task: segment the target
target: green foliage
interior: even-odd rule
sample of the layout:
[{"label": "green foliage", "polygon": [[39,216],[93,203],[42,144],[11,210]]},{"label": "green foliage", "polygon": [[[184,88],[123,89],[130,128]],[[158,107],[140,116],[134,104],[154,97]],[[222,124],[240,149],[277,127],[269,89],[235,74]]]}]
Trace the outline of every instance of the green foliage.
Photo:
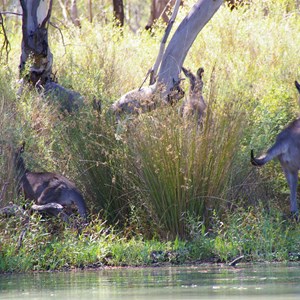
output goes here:
[{"label": "green foliage", "polygon": [[130,127],[127,134],[128,144],[132,152],[132,156],[135,160],[134,166],[141,180],[137,183],[144,196],[145,205],[153,219],[173,238],[178,235],[182,237],[186,235],[184,214],[194,214],[198,216],[208,216],[208,212],[212,207],[218,210],[224,209],[227,190],[231,177],[232,165],[237,153],[242,121],[242,115],[233,102],[229,110],[227,105],[221,110],[216,110],[215,116],[212,116],[212,108],[209,108],[202,128],[197,128],[195,120],[188,120],[184,122],[178,115],[177,110],[165,108],[159,109],[151,114],[141,116],[139,120]]},{"label": "green foliage", "polygon": [[[66,236],[55,239],[45,228],[43,236],[39,227],[27,234],[28,242],[15,256],[16,233],[11,236],[13,240],[1,235],[1,268],[17,270],[22,260],[22,270],[37,269],[53,269],[92,263],[99,261],[114,265],[149,264],[151,251],[163,251],[165,246],[171,254],[171,260],[206,259],[212,256],[225,262],[241,253],[252,259],[287,259],[287,249],[297,253],[299,228],[283,220],[272,208],[280,206],[280,210],[287,211],[286,183],[278,164],[272,163],[255,172],[249,162],[250,148],[256,153],[266,150],[273,142],[277,133],[296,115],[297,107],[294,81],[299,75],[299,15],[292,5],[292,1],[254,1],[248,7],[231,11],[225,7],[221,8],[198,36],[188,54],[183,66],[195,71],[200,65],[204,67],[204,97],[209,105],[201,128],[196,128],[194,120],[182,121],[177,112],[180,103],[175,107],[161,107],[151,113],[127,119],[117,126],[109,114],[109,106],[124,93],[141,85],[157,54],[162,31],[160,26],[155,27],[152,35],[143,31],[135,32],[98,21],[91,24],[82,20],[82,29],[71,27],[63,29],[64,45],[58,30],[50,29],[50,44],[54,57],[54,71],[60,84],[80,92],[85,98],[84,108],[68,116],[53,103],[41,97],[33,90],[27,90],[17,97],[18,87],[15,83],[18,73],[21,32],[19,21],[8,22],[12,50],[8,64],[0,63],[0,127],[1,133],[0,190],[6,181],[10,184],[0,203],[1,207],[12,201],[19,203],[13,191],[14,184],[12,158],[15,149],[21,141],[26,140],[25,160],[30,169],[54,171],[64,174],[75,182],[82,191],[92,213],[99,213],[110,224],[118,224],[128,241],[108,234],[108,239],[115,239],[112,246],[100,237],[89,239],[83,235],[80,245],[73,231],[65,228]],[[144,237],[176,240],[171,246],[146,243]],[[192,5],[189,1],[180,12],[175,27]],[[102,102],[102,114],[92,109],[93,100]],[[255,206],[263,199],[268,200],[256,210],[244,208]],[[93,236],[97,227],[101,233],[101,225],[93,224],[90,229]],[[35,250],[41,251],[42,262],[36,257]],[[166,252],[158,260],[166,261]],[[268,205],[272,212],[265,212]],[[186,245],[180,240],[189,240]]]},{"label": "green foliage", "polygon": [[[269,212],[265,211],[260,206],[255,208],[251,207],[246,210],[240,209],[234,213],[219,217],[215,212],[211,220],[212,226],[208,231],[203,222],[194,217],[188,217],[188,228],[195,230],[190,241],[184,241],[176,237],[173,242],[164,242],[157,239],[145,240],[140,236],[125,238],[123,232],[118,232],[95,215],[88,226],[82,228],[80,232],[74,227],[63,224],[57,219],[44,219],[35,214],[30,217],[28,224],[26,218],[18,216],[7,219],[0,218],[0,272],[21,272],[35,270],[69,270],[75,268],[91,268],[105,266],[137,266],[190,263],[201,262],[229,262],[238,256],[244,255],[244,261],[286,261],[299,260],[299,245],[300,224],[293,221],[283,219],[280,213],[276,210]],[[29,225],[19,250],[17,245],[25,224]]]},{"label": "green foliage", "polygon": [[247,259],[258,261],[288,260],[290,252],[294,252],[295,247],[299,244],[298,239],[293,234],[299,230],[299,224],[283,219],[281,214],[276,211],[266,212],[261,205],[256,208],[250,207],[247,211],[241,210],[226,216],[227,220],[222,221],[217,217],[214,222],[215,229],[214,230],[217,234],[214,243],[214,250],[216,255],[223,261],[228,261],[239,255],[245,255]]}]

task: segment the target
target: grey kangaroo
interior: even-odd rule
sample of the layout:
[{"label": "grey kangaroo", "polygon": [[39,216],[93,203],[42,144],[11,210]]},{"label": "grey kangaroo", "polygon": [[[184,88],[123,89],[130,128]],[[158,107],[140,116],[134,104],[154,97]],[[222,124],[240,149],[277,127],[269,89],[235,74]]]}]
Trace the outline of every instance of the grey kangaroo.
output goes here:
[{"label": "grey kangaroo", "polygon": [[163,87],[156,83],[147,87],[142,87],[138,89],[129,92],[124,95],[118,100],[111,105],[110,110],[115,116],[117,121],[119,122],[122,115],[127,114],[139,115],[139,114],[152,111],[152,110],[156,109],[159,103],[170,104],[172,105],[176,103],[184,96],[184,92],[180,86],[181,80],[180,78],[177,82],[173,80],[173,87],[168,94],[165,99],[162,98],[161,93]]},{"label": "grey kangaroo", "polygon": [[199,126],[203,117],[206,107],[207,106],[205,102],[202,93],[203,87],[203,83],[202,76],[203,78],[204,69],[203,68],[199,68],[197,72],[196,76],[191,72],[183,67],[182,68],[182,69],[186,77],[189,78],[190,84],[189,93],[188,97],[183,103],[180,109],[180,113],[182,117],[187,118],[191,117],[192,116],[196,116],[198,124]]},{"label": "grey kangaroo", "polygon": [[[76,187],[74,183],[70,181],[65,177],[56,173],[44,172],[39,173],[29,171],[26,167],[22,155],[24,151],[25,143],[22,145],[15,154],[16,175],[18,191],[24,193],[25,199],[32,200],[39,206],[45,205],[45,207],[50,204],[60,204],[68,214],[71,211],[72,207],[76,206],[81,217],[86,221],[87,217],[87,211],[85,202],[82,195]],[[51,208],[51,209],[45,211],[54,215],[58,215],[59,211]]]},{"label": "grey kangaroo", "polygon": [[[251,163],[255,166],[261,166],[274,158],[278,158],[282,167],[284,173],[290,189],[290,210],[292,214],[298,216],[297,195],[298,176],[298,172],[300,168],[300,117],[292,122],[283,130],[279,133],[273,146],[267,150],[266,154],[263,155],[256,159],[254,156],[253,150],[251,150]],[[295,84],[298,91],[300,94],[300,84],[295,80]]]}]

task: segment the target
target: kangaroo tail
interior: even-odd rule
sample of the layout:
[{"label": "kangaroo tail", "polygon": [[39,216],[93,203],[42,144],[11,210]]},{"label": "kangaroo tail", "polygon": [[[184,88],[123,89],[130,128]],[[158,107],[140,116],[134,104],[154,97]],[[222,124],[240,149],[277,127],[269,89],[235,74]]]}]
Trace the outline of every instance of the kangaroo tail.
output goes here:
[{"label": "kangaroo tail", "polygon": [[252,165],[257,166],[262,166],[266,163],[274,158],[279,156],[281,154],[286,150],[285,147],[280,146],[280,144],[276,144],[276,142],[267,152],[267,153],[258,158],[255,158],[254,155],[253,148],[251,151],[251,161]]},{"label": "kangaroo tail", "polygon": [[254,152],[252,148],[251,150],[251,161],[252,165],[257,166],[261,166],[265,164],[266,163],[265,159],[265,155],[263,158],[255,158],[254,156]]}]

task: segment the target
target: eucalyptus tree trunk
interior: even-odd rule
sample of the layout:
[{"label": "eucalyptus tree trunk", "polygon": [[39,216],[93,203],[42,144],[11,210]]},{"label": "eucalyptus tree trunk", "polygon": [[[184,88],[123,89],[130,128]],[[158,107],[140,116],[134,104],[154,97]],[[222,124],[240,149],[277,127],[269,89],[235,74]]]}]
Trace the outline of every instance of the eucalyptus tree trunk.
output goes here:
[{"label": "eucalyptus tree trunk", "polygon": [[[148,87],[136,89],[127,93],[114,103],[113,110],[122,111],[125,103],[128,107],[128,103],[136,105],[136,102],[142,102],[144,97],[151,98],[151,95],[156,95],[159,93],[163,102],[173,103],[174,98],[177,102],[179,94],[183,92],[178,85],[180,84],[179,76],[184,61],[189,50],[198,34],[207,23],[213,16],[223,3],[223,0],[198,0],[187,16],[183,20],[178,27],[163,54],[160,52],[158,58],[162,55],[162,59],[158,73],[156,82],[151,81],[151,85]],[[163,39],[162,43],[166,42]]]},{"label": "eucalyptus tree trunk", "polygon": [[66,23],[70,22],[69,21],[69,17],[74,25],[78,27],[82,26],[81,25],[80,20],[78,13],[77,2],[76,0],[68,0],[62,1],[64,0],[58,0],[59,3],[62,11],[62,14]]},{"label": "eucalyptus tree trunk", "polygon": [[20,67],[19,65],[21,78],[25,78],[35,86],[38,82],[43,85],[51,79],[53,57],[48,44],[48,28],[52,7],[52,0],[20,0],[23,12],[22,23],[22,32],[23,34]]},{"label": "eucalyptus tree trunk", "polygon": [[81,25],[78,13],[77,2],[76,0],[72,0],[71,3],[70,10],[70,14],[72,22],[75,26],[80,27],[81,27]]},{"label": "eucalyptus tree trunk", "polygon": [[165,93],[168,93],[172,89],[174,82],[178,82],[179,75],[181,71],[181,68],[188,52],[194,41],[199,33],[223,3],[223,0],[198,0],[188,15],[183,20],[180,24],[169,43],[163,57],[158,76],[158,82],[165,86]]},{"label": "eucalyptus tree trunk", "polygon": [[24,84],[28,84],[35,88],[46,96],[51,100],[59,102],[61,109],[70,112],[82,105],[83,99],[79,93],[65,88],[53,81],[52,76],[53,55],[51,53],[48,41],[48,29],[52,8],[52,4],[53,0],[20,0],[23,12],[22,21],[22,30],[23,36],[21,48],[21,56],[19,68],[22,85],[19,92],[22,92],[22,88]]},{"label": "eucalyptus tree trunk", "polygon": [[176,0],[173,12],[171,17],[168,23],[166,28],[165,33],[161,42],[160,49],[155,63],[153,67],[152,72],[150,79],[150,85],[155,83],[158,69],[161,63],[165,49],[165,46],[171,30],[175,21],[179,8],[181,1],[182,0]]}]

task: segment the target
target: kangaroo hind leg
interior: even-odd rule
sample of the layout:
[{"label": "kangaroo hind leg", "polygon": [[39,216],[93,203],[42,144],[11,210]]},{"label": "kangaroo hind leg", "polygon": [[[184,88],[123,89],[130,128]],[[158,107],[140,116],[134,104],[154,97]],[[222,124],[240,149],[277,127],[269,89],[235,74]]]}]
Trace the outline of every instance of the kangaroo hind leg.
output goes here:
[{"label": "kangaroo hind leg", "polygon": [[284,173],[288,183],[290,190],[290,210],[292,214],[298,215],[297,196],[298,177],[298,171],[292,171],[284,169]]}]

